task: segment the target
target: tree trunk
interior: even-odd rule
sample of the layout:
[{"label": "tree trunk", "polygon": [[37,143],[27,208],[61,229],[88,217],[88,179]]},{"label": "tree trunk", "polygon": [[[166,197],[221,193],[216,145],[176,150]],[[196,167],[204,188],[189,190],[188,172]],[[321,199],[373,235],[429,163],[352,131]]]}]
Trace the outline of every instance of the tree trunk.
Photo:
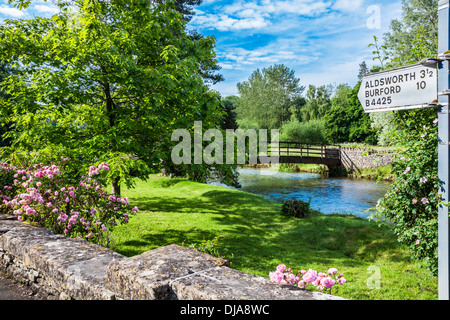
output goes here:
[{"label": "tree trunk", "polygon": [[112,183],[112,194],[114,194],[116,196],[120,196],[121,194],[121,192],[119,183],[120,177],[116,177]]}]

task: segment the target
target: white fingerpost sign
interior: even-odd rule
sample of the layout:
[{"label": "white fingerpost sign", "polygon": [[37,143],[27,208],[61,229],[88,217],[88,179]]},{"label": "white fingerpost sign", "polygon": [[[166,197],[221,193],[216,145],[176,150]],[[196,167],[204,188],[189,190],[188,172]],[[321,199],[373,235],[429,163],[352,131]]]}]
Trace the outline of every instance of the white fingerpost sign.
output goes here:
[{"label": "white fingerpost sign", "polygon": [[[442,186],[439,192],[442,198],[442,203],[438,208],[438,272],[439,300],[450,300],[450,220],[449,213],[450,185],[450,109],[449,105],[450,99],[450,0],[440,0],[438,4],[438,16],[439,20],[438,35],[438,57],[426,59],[418,64],[367,75],[363,78],[359,92],[358,97],[366,113],[372,112],[431,107],[437,107],[439,143],[438,148],[438,174]],[[436,74],[439,67],[439,75]]]},{"label": "white fingerpost sign", "polygon": [[358,97],[366,113],[371,112],[385,111],[426,107],[435,106],[437,97],[437,71],[436,67],[431,67],[419,64],[409,66],[371,74],[365,75],[361,83]]}]

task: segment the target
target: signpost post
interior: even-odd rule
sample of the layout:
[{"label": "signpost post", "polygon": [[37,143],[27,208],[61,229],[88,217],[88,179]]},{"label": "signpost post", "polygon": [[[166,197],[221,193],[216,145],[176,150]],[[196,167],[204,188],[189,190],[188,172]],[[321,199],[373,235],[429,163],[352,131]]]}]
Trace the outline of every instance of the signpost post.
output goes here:
[{"label": "signpost post", "polygon": [[450,300],[450,264],[449,255],[450,251],[449,224],[449,211],[447,206],[450,195],[450,176],[449,172],[450,156],[450,115],[449,111],[450,89],[450,70],[449,66],[450,56],[450,0],[439,0],[438,58],[426,59],[418,64],[367,75],[363,77],[358,97],[366,113],[429,107],[435,107],[439,108],[438,119],[439,126],[438,131],[439,138],[438,153],[438,174],[442,186],[440,192],[443,204],[438,207],[438,264],[439,300]]},{"label": "signpost post", "polygon": [[[450,139],[449,128],[449,97],[448,92],[450,87],[449,76],[449,64],[448,60],[440,64],[438,82],[438,90],[439,94],[438,99],[439,108],[438,121],[439,125],[438,132],[439,137],[438,156],[438,176],[442,183],[442,188],[441,193],[443,202],[448,205],[450,180],[449,171],[449,161],[450,157],[449,146]],[[449,277],[450,270],[449,251],[449,212],[448,207],[440,205],[438,211],[438,254],[439,260],[438,264],[439,300],[449,300],[450,296]],[[442,55],[450,49],[450,42],[449,40],[450,30],[449,0],[439,1],[439,7],[438,52]]]}]

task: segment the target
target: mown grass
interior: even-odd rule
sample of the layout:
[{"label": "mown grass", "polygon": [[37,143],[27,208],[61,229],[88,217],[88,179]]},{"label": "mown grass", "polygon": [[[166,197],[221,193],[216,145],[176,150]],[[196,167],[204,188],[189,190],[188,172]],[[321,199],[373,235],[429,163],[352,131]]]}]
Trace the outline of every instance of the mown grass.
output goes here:
[{"label": "mown grass", "polygon": [[[426,270],[419,268],[417,263],[410,260],[408,251],[398,244],[390,226],[384,225],[380,227],[375,223],[350,215],[327,215],[317,214],[305,219],[284,216],[280,214],[281,204],[270,201],[260,196],[222,187],[191,182],[184,179],[172,179],[153,176],[148,182],[138,182],[136,188],[123,190],[124,195],[129,197],[132,204],[138,205],[140,212],[131,218],[129,223],[118,227],[113,234],[116,251],[127,256],[133,256],[158,247],[174,244],[187,246],[200,244],[205,240],[217,240],[213,246],[214,253],[230,260],[233,268],[268,278],[269,272],[274,270],[278,264],[283,264],[295,270],[306,269],[313,269],[326,272],[330,267],[335,267],[346,276],[347,282],[344,286],[335,286],[333,294],[349,299],[368,300],[408,300],[413,299],[432,300],[437,299],[437,278],[430,276]],[[377,289],[372,279],[376,274],[372,270],[380,270],[380,285]]]}]

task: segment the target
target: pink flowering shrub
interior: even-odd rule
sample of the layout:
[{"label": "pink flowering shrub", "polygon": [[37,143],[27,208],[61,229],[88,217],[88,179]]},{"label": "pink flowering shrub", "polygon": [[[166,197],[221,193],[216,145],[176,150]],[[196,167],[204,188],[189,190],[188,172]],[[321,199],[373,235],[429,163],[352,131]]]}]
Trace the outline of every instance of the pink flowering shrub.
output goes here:
[{"label": "pink flowering shrub", "polygon": [[16,188],[13,184],[15,172],[15,168],[10,165],[6,163],[0,163],[0,214],[8,213],[9,208],[6,206],[1,205],[1,204],[11,200],[15,194]]},{"label": "pink flowering shrub", "polygon": [[330,268],[326,274],[321,272],[317,273],[315,270],[309,269],[308,271],[304,270],[298,271],[298,274],[296,275],[292,272],[291,268],[287,269],[285,265],[278,265],[275,271],[269,273],[269,277],[272,282],[277,283],[289,285],[296,285],[301,288],[306,288],[310,285],[313,285],[318,290],[322,291],[328,289],[330,294],[331,294],[332,287],[336,284],[343,285],[346,281],[346,280],[341,272],[338,276],[338,270],[335,268]]},{"label": "pink flowering shrub", "polygon": [[72,176],[70,180],[64,170],[64,164],[68,159],[62,157],[60,164],[45,165],[42,163],[33,165],[27,168],[15,168],[6,164],[1,164],[2,173],[6,173],[2,182],[7,183],[1,188],[8,191],[2,191],[2,199],[1,212],[17,215],[19,220],[32,222],[50,229],[57,234],[64,234],[70,237],[84,237],[90,241],[99,243],[104,240],[106,234],[119,223],[127,223],[130,216],[138,211],[137,207],[132,208],[127,197],[119,197],[109,194],[105,191],[106,180],[104,176],[105,171],[109,171],[109,164],[103,162],[97,166],[91,166],[87,175],[80,178],[75,184]]}]

